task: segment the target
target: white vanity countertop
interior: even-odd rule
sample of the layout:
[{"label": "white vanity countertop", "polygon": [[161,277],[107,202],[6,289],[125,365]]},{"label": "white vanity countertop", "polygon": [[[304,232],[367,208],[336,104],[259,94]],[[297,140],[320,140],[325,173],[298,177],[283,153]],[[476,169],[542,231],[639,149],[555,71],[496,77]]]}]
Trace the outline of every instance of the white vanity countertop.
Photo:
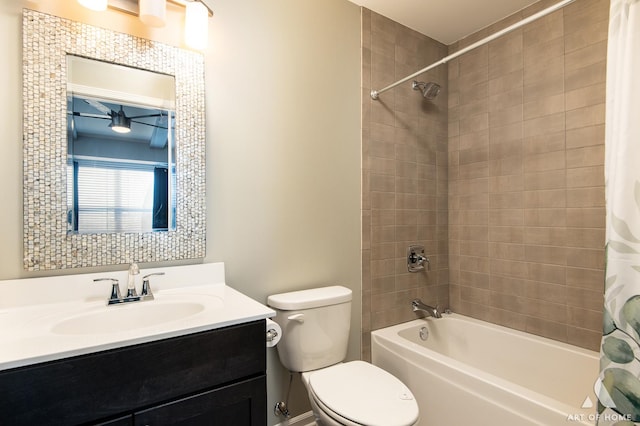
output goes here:
[{"label": "white vanity countertop", "polygon": [[[156,300],[105,306],[111,287],[110,282],[93,283],[93,279],[106,277],[120,279],[121,291],[126,292],[127,271],[4,281],[0,281],[0,334],[2,341],[0,352],[0,370],[18,367],[173,337],[269,318],[276,314],[273,310],[224,284],[224,264],[209,264],[141,270],[141,276],[153,272],[165,272],[164,276],[151,276],[151,286]],[[65,299],[64,294],[74,295]]]}]

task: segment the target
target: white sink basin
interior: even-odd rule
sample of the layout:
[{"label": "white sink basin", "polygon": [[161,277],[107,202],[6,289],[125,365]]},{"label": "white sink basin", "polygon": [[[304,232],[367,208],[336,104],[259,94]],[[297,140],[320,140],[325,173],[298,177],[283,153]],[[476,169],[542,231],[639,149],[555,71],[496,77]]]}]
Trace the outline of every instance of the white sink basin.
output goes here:
[{"label": "white sink basin", "polygon": [[207,307],[203,303],[184,301],[168,302],[150,301],[148,302],[133,302],[129,304],[102,307],[98,309],[66,318],[54,324],[51,330],[54,334],[67,335],[90,335],[116,333],[128,330],[146,328],[170,322],[186,319],[201,312]]}]

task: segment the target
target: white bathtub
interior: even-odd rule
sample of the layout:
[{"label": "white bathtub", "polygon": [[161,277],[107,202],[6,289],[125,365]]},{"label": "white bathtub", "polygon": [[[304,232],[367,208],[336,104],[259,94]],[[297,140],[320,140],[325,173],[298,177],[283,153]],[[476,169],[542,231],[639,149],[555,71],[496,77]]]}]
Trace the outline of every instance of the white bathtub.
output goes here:
[{"label": "white bathtub", "polygon": [[[372,332],[372,362],[401,379],[414,393],[420,409],[420,426],[489,425],[493,426],[558,425],[591,425],[595,423],[596,403],[593,387],[599,372],[599,354],[595,352],[455,314],[445,314],[442,319],[420,319]],[[424,342],[420,336],[420,329],[428,328],[428,338]],[[587,398],[594,403],[592,408],[582,408]]]}]

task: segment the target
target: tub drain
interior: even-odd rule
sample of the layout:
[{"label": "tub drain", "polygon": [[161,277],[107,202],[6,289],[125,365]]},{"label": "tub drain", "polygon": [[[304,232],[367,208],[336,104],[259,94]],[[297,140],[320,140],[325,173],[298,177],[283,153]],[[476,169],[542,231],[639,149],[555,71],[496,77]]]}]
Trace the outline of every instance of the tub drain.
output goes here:
[{"label": "tub drain", "polygon": [[427,327],[422,327],[419,332],[419,337],[420,335],[421,340],[425,341],[428,339],[429,335],[429,331]]}]

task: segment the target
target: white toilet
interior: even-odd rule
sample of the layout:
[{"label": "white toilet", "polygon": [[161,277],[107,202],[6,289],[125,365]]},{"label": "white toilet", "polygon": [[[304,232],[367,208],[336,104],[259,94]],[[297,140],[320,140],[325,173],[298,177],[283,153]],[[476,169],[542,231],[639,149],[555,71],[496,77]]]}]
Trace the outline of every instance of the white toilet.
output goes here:
[{"label": "white toilet", "polygon": [[278,312],[274,320],[282,327],[282,337],[277,347],[280,360],[288,370],[302,373],[302,380],[307,389],[311,405],[319,426],[411,426],[417,423],[419,416],[418,405],[410,390],[398,379],[389,373],[371,364],[362,361],[342,362],[346,356],[350,326],[352,293],[350,289],[340,286],[331,286],[268,296],[267,304]]}]

